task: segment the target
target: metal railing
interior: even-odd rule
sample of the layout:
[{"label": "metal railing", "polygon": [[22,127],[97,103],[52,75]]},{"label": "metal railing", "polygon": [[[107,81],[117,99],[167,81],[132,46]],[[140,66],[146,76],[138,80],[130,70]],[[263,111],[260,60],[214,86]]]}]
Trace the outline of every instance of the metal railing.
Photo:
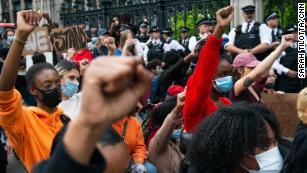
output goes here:
[{"label": "metal railing", "polygon": [[[111,19],[115,16],[120,16],[124,14],[129,14],[131,17],[131,23],[136,25],[143,21],[144,18],[146,17],[151,25],[156,25],[161,28],[168,27],[172,26],[173,29],[178,29],[178,24],[182,25],[182,26],[192,22],[193,26],[196,25],[197,21],[205,16],[209,17],[214,15],[217,9],[218,9],[229,4],[229,0],[214,0],[216,1],[208,0],[166,0],[148,1],[144,3],[137,1],[137,3],[131,4],[121,4],[116,1],[110,1],[101,1],[99,6],[92,10],[84,11],[85,8],[79,6],[75,4],[62,4],[61,15],[61,19],[64,25],[65,26],[77,24],[87,24],[90,28],[107,27],[110,23]],[[78,1],[79,4],[85,4],[82,2]],[[197,29],[194,27],[194,33]]]}]

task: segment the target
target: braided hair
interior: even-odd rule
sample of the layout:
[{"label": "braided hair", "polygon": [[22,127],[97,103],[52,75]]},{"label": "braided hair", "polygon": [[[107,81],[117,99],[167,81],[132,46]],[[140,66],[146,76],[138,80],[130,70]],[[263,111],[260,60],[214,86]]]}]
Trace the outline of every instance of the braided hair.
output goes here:
[{"label": "braided hair", "polygon": [[143,123],[142,127],[143,129],[144,139],[146,142],[151,132],[155,129],[160,127],[163,123],[168,114],[174,109],[176,105],[176,101],[177,97],[175,96],[174,96],[170,98],[170,99],[163,102],[155,108],[150,112],[147,118]]},{"label": "braided hair", "polygon": [[248,109],[246,103],[237,103],[230,106],[226,106],[222,108],[207,119],[202,122],[197,132],[194,136],[188,151],[187,157],[191,164],[190,170],[194,170],[191,172],[214,173],[230,173],[237,165],[243,155],[247,154],[255,155],[255,148],[258,147],[264,150],[270,145],[270,140],[267,133],[267,129],[265,123],[265,119],[261,116],[257,116],[255,113]]}]

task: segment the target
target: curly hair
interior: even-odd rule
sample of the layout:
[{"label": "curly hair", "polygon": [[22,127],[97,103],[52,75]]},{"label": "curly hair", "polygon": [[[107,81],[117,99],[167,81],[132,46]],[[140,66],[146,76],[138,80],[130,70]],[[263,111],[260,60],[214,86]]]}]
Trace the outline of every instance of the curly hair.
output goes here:
[{"label": "curly hair", "polygon": [[173,96],[168,100],[163,102],[151,111],[146,119],[143,123],[143,132],[145,141],[147,141],[147,139],[149,135],[155,128],[160,127],[163,123],[168,114],[173,110],[176,105],[176,102],[177,96]]},{"label": "curly hair", "polygon": [[181,54],[177,51],[176,50],[173,50],[169,51],[165,53],[164,52],[163,61],[165,64],[163,68],[166,69],[170,68],[171,66],[175,64],[181,59],[182,59],[182,58]]},{"label": "curly hair", "polygon": [[158,66],[162,66],[162,62],[158,59],[154,59],[154,60],[148,62],[147,66],[145,67],[149,70],[156,70],[157,65]]},{"label": "curly hair", "polygon": [[247,108],[254,112],[257,116],[262,116],[267,123],[269,124],[272,129],[273,133],[274,131],[276,141],[280,141],[282,139],[281,134],[280,125],[278,120],[275,114],[270,110],[263,104],[259,103],[252,103],[247,106]]},{"label": "curly hair", "polygon": [[151,117],[153,127],[154,126],[161,126],[163,123],[168,114],[173,110],[176,105],[176,98],[178,97],[173,97],[168,100],[164,102],[156,108],[152,110],[152,111],[149,116],[150,117]]},{"label": "curly hair", "polygon": [[230,106],[226,106],[222,108],[207,119],[202,122],[197,132],[193,138],[189,147],[187,157],[190,161],[191,165],[190,169],[196,172],[209,173],[228,173],[232,171],[234,167],[236,167],[242,156],[246,154],[254,155],[256,146],[264,150],[270,145],[270,140],[268,136],[264,118],[255,114],[255,113],[247,108],[247,103],[238,103]]}]

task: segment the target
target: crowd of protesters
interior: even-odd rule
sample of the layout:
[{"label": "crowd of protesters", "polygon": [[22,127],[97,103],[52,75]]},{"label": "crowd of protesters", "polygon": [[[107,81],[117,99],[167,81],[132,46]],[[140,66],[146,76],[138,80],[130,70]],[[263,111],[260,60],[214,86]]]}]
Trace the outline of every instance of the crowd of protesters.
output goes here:
[{"label": "crowd of protesters", "polygon": [[[255,21],[255,6],[249,5],[242,8],[243,23],[225,33],[234,16],[234,7],[230,6],[217,10],[215,18],[204,18],[197,23],[198,34],[189,37],[190,28],[181,26],[179,40],[172,39],[172,28],[161,29],[156,26],[151,26],[146,20],[137,27],[131,24],[128,16],[114,17],[109,27],[101,28],[94,32],[86,31],[88,38],[87,48],[80,50],[70,47],[64,55],[56,50],[51,35],[52,54],[53,64],[47,62],[44,53],[37,52],[32,55],[33,66],[27,68],[25,58],[22,53],[29,34],[38,26],[42,17],[48,21],[49,30],[59,27],[46,12],[28,10],[17,12],[17,28],[3,33],[0,44],[0,173],[6,173],[7,153],[13,151],[23,164],[27,172],[42,173],[82,172],[93,173],[246,173],[251,172],[268,173],[306,173],[307,143],[307,79],[298,78],[297,54],[298,30],[297,25],[291,25],[282,30],[279,26],[278,15],[274,12],[268,14],[263,22]],[[297,104],[299,122],[293,141],[283,137],[277,116],[262,103],[261,96],[263,92],[273,93],[282,95],[286,93],[299,93]]]}]

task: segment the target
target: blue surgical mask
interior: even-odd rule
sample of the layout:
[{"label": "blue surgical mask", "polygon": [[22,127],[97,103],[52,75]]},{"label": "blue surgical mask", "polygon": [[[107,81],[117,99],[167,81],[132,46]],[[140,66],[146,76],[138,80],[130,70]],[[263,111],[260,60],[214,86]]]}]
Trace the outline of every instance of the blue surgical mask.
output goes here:
[{"label": "blue surgical mask", "polygon": [[13,35],[9,35],[8,38],[8,40],[11,44],[13,42],[14,36]]},{"label": "blue surgical mask", "polygon": [[79,82],[76,81],[75,83],[75,81],[67,80],[66,83],[61,86],[63,94],[66,96],[71,97],[75,94],[77,93],[79,85]]},{"label": "blue surgical mask", "polygon": [[179,138],[181,134],[181,130],[174,130],[172,134],[171,139],[175,140],[175,141]]},{"label": "blue surgical mask", "polygon": [[233,81],[232,76],[225,76],[227,77],[218,78],[214,80],[214,85],[217,91],[222,93],[226,93],[230,91],[233,86]]}]

